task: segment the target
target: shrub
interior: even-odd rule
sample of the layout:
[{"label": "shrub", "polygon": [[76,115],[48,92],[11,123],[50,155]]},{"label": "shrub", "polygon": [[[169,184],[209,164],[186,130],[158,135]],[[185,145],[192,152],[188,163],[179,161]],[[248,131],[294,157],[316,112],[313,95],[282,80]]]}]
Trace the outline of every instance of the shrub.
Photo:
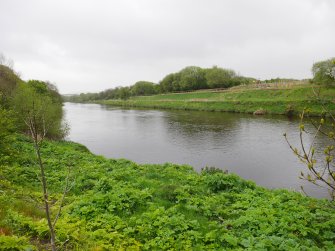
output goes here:
[{"label": "shrub", "polygon": [[314,64],[312,68],[313,78],[313,82],[318,83],[316,84],[330,85],[335,84],[335,58],[332,58],[327,60],[318,62]]}]

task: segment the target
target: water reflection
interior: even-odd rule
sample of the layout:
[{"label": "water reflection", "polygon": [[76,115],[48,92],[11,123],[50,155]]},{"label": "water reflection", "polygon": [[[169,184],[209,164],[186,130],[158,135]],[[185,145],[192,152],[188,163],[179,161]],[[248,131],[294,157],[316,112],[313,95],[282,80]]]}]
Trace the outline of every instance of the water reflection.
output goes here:
[{"label": "water reflection", "polygon": [[[298,144],[298,120],[277,116],[259,117],[243,114],[185,111],[157,110],[141,110],[119,109],[111,107],[92,104],[75,104],[67,103],[65,107],[67,118],[71,128],[69,139],[86,145],[92,152],[113,158],[125,158],[141,163],[163,163],[168,162],[192,165],[197,171],[206,166],[213,166],[234,172],[244,178],[254,180],[257,184],[272,188],[283,187],[298,190],[302,184],[308,193],[320,197],[326,196],[326,191],[321,190],[308,183],[298,179],[299,174],[305,167],[297,160],[288,147],[282,135],[286,131],[293,144]],[[317,144],[321,145],[325,142],[319,137]],[[310,142],[312,138],[306,137],[306,143]]]}]

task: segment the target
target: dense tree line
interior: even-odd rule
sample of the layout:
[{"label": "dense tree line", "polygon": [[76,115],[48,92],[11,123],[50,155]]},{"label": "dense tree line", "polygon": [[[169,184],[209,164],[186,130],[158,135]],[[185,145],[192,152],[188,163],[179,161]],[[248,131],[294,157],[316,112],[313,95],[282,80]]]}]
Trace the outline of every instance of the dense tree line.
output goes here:
[{"label": "dense tree line", "polygon": [[264,83],[278,83],[293,82],[299,81],[301,80],[290,78],[281,78],[277,77],[277,78],[266,79],[259,82]]},{"label": "dense tree line", "polygon": [[[227,88],[243,84],[249,84],[253,82],[264,83],[268,83],[289,82],[296,81],[295,79],[275,78],[261,81],[251,78],[241,76],[231,69],[225,69],[214,65],[212,68],[203,68],[195,66],[188,66],[178,72],[168,74],[158,83],[154,83],[146,81],[137,81],[134,85],[127,87],[117,87],[112,89],[108,89],[97,93],[82,93],[78,95],[65,96],[63,97],[65,101],[78,102],[84,102],[96,100],[119,99],[127,99],[133,96],[143,96],[164,93],[192,91],[203,89],[210,89]],[[335,58],[314,63],[312,70],[313,76],[312,82],[319,84],[330,85],[335,84]]]},{"label": "dense tree line", "polygon": [[225,69],[215,66],[211,68],[202,68],[195,66],[188,66],[178,72],[166,75],[158,84],[146,81],[139,81],[129,87],[118,87],[97,93],[82,93],[78,95],[68,96],[63,97],[66,101],[79,102],[84,102],[96,100],[115,99],[127,99],[132,96],[139,96],[152,95],[156,94],[174,92],[191,91],[203,89],[230,88],[230,87],[242,84],[250,84],[254,79],[241,76],[234,71],[229,69]]},{"label": "dense tree line", "polygon": [[[29,115],[38,128],[42,128],[44,132],[44,137],[55,139],[59,139],[64,138],[66,131],[66,127],[63,122],[62,98],[55,85],[48,82],[36,80],[23,81],[17,73],[13,69],[13,63],[0,54],[0,140],[0,161],[6,161],[15,151],[11,146],[15,139],[16,133],[29,133],[30,126],[26,119]],[[36,135],[39,139],[42,135]]]},{"label": "dense tree line", "polygon": [[[62,99],[55,85],[47,82],[36,80],[23,81],[16,72],[15,73],[11,67],[5,64],[0,64],[0,115],[1,119],[0,126],[0,133],[4,139],[10,139],[14,132],[27,132],[29,128],[22,118],[38,106],[39,105],[41,109],[46,109],[47,107],[52,110],[52,126],[49,128],[46,137],[58,139],[63,137],[65,132],[62,122],[63,113],[62,108]],[[41,111],[37,111],[37,116],[42,113]],[[0,150],[5,148],[3,145]]]}]

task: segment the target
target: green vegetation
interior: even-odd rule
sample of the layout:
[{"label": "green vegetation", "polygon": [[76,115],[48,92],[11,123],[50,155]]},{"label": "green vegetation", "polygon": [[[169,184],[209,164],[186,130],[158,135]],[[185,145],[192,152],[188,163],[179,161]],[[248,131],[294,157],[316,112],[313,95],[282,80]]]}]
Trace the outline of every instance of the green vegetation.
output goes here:
[{"label": "green vegetation", "polygon": [[[65,129],[62,123],[62,101],[55,86],[49,83],[35,80],[25,82],[8,66],[0,65],[0,250],[118,250],[331,250],[335,244],[335,201],[312,199],[298,193],[285,190],[271,190],[260,187],[233,174],[227,174],[215,168],[208,168],[197,174],[191,166],[169,164],[159,165],[141,165],[125,160],[113,160],[91,154],[83,145],[60,140],[65,136]],[[116,105],[184,109],[245,112],[262,111],[291,115],[309,105],[313,114],[317,114],[325,110],[330,112],[330,117],[334,109],[335,89],[328,85],[323,85],[316,91],[313,85],[296,83],[291,86],[274,84],[234,87],[227,91],[213,92],[208,91],[136,97],[126,101],[116,100],[105,100],[100,103]],[[178,73],[166,76],[173,85],[181,90],[205,89],[204,79],[207,85],[228,87],[240,83],[233,71],[213,67],[207,71],[198,67],[187,67]],[[130,95],[154,94],[162,90],[152,83],[140,81],[132,87],[119,88],[119,99],[128,99]],[[323,177],[316,171],[313,155],[301,154],[293,149],[315,175],[307,180],[314,181]],[[333,147],[327,147],[325,153],[328,167],[333,164]],[[333,127],[328,136],[334,140]],[[314,97],[315,92],[319,95],[317,101]],[[305,132],[301,124],[300,133]],[[335,177],[329,184],[334,185]],[[327,174],[334,175],[333,171]]]},{"label": "green vegetation", "polygon": [[[320,115],[323,111],[323,106],[328,107],[329,111],[335,112],[335,87],[316,86],[303,82],[296,82],[285,84],[262,84],[234,87],[227,90],[214,92],[208,91],[203,91],[184,93],[163,94],[151,96],[133,97],[126,101],[116,100],[100,100],[94,102],[103,104],[127,107],[143,107],[150,108],[173,109],[197,110],[210,111],[223,111],[232,112],[253,113],[258,110],[263,110],[270,114],[275,114],[298,115],[306,107],[310,108],[310,115]],[[314,91],[319,91],[322,102],[316,99]]]},{"label": "green vegetation", "polygon": [[[91,154],[81,145],[69,142],[45,141],[41,148],[41,153],[44,158],[51,197],[50,201],[57,204],[66,181],[67,169],[71,167],[72,188],[66,198],[64,207],[56,228],[57,244],[60,250],[243,250],[331,250],[335,245],[335,225],[334,202],[309,198],[297,193],[281,190],[270,190],[259,187],[232,174],[227,174],[214,169],[208,169],[199,174],[190,167],[170,164],[158,165],[139,165],[126,160],[112,160]],[[49,234],[42,206],[40,184],[35,172],[39,169],[34,160],[34,150],[29,138],[18,136],[15,146],[21,155],[11,160],[11,164],[2,164],[0,168],[0,245],[4,250],[45,249],[49,238]],[[58,212],[52,211],[53,215]]]},{"label": "green vegetation", "polygon": [[15,136],[14,134],[16,130],[15,122],[16,121],[12,118],[13,114],[12,112],[5,109],[1,109],[1,106],[0,109],[0,159],[0,163],[3,162],[7,161],[9,157],[13,154],[14,154],[14,149],[11,148],[12,143],[15,141]]},{"label": "green vegetation", "polygon": [[332,58],[327,60],[318,62],[313,65],[312,69],[313,77],[314,75],[313,81],[316,83],[324,85],[334,85],[335,83],[335,58]]},{"label": "green vegetation", "polygon": [[[296,156],[307,168],[306,172],[301,172],[300,178],[310,182],[321,187],[326,187],[332,200],[335,201],[335,116],[324,103],[323,98],[320,97],[320,93],[316,93],[316,97],[322,105],[323,111],[321,115],[321,119],[309,118],[309,109],[304,109],[300,115],[299,136],[300,134],[300,146],[293,146],[290,142],[285,132],[284,136],[290,148]],[[321,135],[328,138],[328,142],[322,146],[315,146],[315,139]],[[323,154],[323,160],[317,160],[315,156],[315,150],[322,150]],[[305,126],[306,120],[314,126],[314,128],[306,131]],[[308,135],[314,139],[310,142],[306,142],[304,137]]]},{"label": "green vegetation", "polygon": [[16,113],[17,120],[20,124],[23,131],[30,130],[33,122],[36,126],[36,131],[44,135],[49,138],[60,139],[64,137],[66,132],[63,127],[62,122],[63,113],[62,106],[62,101],[60,96],[55,88],[41,81],[31,80],[26,83],[18,86],[12,99],[12,108]]},{"label": "green vegetation", "polygon": [[[62,139],[66,131],[62,122],[63,116],[62,103],[62,99],[56,87],[52,83],[35,80],[31,80],[24,82],[10,67],[0,64],[0,113],[2,119],[0,123],[1,126],[0,133],[5,133],[5,131],[12,131],[15,126],[16,131],[25,132],[29,129],[29,127],[23,118],[29,115],[32,109],[40,109],[40,111],[36,111],[36,122],[43,120],[50,125],[46,134],[47,138]],[[49,118],[46,122],[46,116],[41,114],[42,110],[46,110],[49,109],[49,112],[43,112],[49,114]]]},{"label": "green vegetation", "polygon": [[[42,185],[41,189],[43,192],[43,200],[51,238],[51,247],[53,251],[56,251],[55,236],[55,226],[58,219],[58,213],[52,220],[50,210],[51,205],[50,200],[50,196],[48,192],[48,184],[46,180],[46,172],[43,158],[41,156],[41,147],[45,138],[48,137],[50,138],[56,135],[62,135],[62,127],[58,118],[62,118],[62,110],[61,101],[58,97],[58,92],[51,89],[41,81],[29,81],[27,85],[22,85],[17,88],[13,101],[14,108],[19,118],[27,127],[30,136],[33,141],[34,148],[40,170],[39,171],[39,175]],[[59,210],[61,210],[62,204],[60,201]],[[66,186],[63,198],[64,198],[67,190]]]},{"label": "green vegetation", "polygon": [[137,81],[131,88],[131,94],[132,96],[136,96],[151,95],[159,93],[159,91],[158,86],[151,82],[143,81]]},{"label": "green vegetation", "polygon": [[[256,81],[255,79],[238,76],[233,70],[225,69],[215,66],[205,69],[194,66],[189,66],[176,73],[171,73],[167,75],[157,84],[141,81],[130,87],[120,87],[108,90],[98,93],[89,93],[64,97],[64,101],[75,102],[92,102],[117,106],[128,107],[136,107],[172,109],[237,112],[261,114],[267,113],[274,114],[298,115],[306,107],[310,108],[310,114],[314,116],[319,115],[324,112],[324,105],[331,114],[335,111],[335,103],[334,99],[335,93],[334,85],[335,81],[335,61],[334,58],[318,62],[313,65],[312,69],[313,77],[312,81],[302,81],[291,79],[284,79],[278,78],[261,81]],[[320,91],[321,94],[318,99],[314,96]],[[199,90],[191,93],[184,93],[191,91]],[[319,89],[316,92],[313,88]],[[313,82],[314,86],[309,83]]]},{"label": "green vegetation", "polygon": [[70,102],[87,102],[97,100],[117,99],[126,100],[131,97],[137,96],[150,95],[161,93],[188,91],[204,89],[222,88],[226,88],[242,84],[248,84],[254,81],[254,79],[241,76],[238,75],[232,70],[220,68],[216,66],[204,69],[196,66],[189,66],[175,73],[171,73],[166,76],[157,84],[146,81],[139,81],[129,87],[118,87],[97,93],[81,93],[80,95],[64,96],[63,99]]},{"label": "green vegetation", "polygon": [[[42,190],[43,196],[38,199],[43,201],[47,221],[51,238],[51,250],[56,250],[54,229],[60,213],[62,205],[68,187],[66,187],[62,197],[56,217],[52,221],[50,214],[51,201],[48,192],[48,185],[46,181],[46,172],[44,162],[41,156],[41,146],[45,138],[62,139],[65,135],[65,131],[62,122],[63,113],[62,108],[62,100],[55,86],[45,82],[35,80],[31,80],[27,82],[22,81],[9,66],[0,65],[0,97],[2,97],[0,105],[0,140],[0,165],[11,164],[14,159],[18,158],[21,153],[15,145],[16,137],[16,132],[29,133],[32,139],[36,156],[31,156],[31,160],[38,163],[40,170],[36,174],[41,182],[40,190]],[[5,250],[20,250],[29,248],[29,246],[25,246],[24,239],[20,238],[15,238],[15,244],[11,247],[11,239],[1,237],[0,242],[0,248],[5,247]],[[2,181],[7,182],[6,178],[0,175]]]},{"label": "green vegetation", "polygon": [[19,77],[12,69],[5,65],[0,64],[0,105],[3,107],[8,107],[9,103],[9,100],[18,84],[22,82],[22,81]]}]

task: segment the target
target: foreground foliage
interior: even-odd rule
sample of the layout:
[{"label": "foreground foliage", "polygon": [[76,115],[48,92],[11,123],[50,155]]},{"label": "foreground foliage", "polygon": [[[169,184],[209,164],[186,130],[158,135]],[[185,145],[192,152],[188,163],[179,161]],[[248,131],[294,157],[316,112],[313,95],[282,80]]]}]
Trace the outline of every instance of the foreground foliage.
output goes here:
[{"label": "foreground foliage", "polygon": [[[44,208],[51,238],[51,244],[52,250],[56,250],[54,227],[58,219],[57,215],[60,215],[62,203],[60,202],[58,213],[52,222],[49,208],[51,203],[56,204],[49,200],[48,187],[45,176],[43,161],[40,154],[40,146],[45,138],[62,139],[66,133],[66,128],[63,123],[62,99],[56,87],[51,83],[36,80],[22,81],[16,73],[8,66],[1,64],[1,56],[0,59],[0,165],[10,165],[15,162],[21,153],[15,146],[15,135],[19,132],[29,132],[33,143],[37,159],[33,155],[30,157],[32,161],[36,160],[40,168],[39,172],[35,171],[36,176],[41,180],[42,185]],[[0,248],[8,250],[26,250],[30,247],[25,245],[25,238],[1,238],[0,243]],[[1,181],[6,179],[0,175]],[[11,246],[13,239],[15,244]],[[65,197],[65,191],[63,198]]]},{"label": "foreground foliage", "polygon": [[314,63],[312,69],[313,77],[313,81],[316,83],[323,85],[334,85],[335,83],[335,58],[332,58],[330,59]]},{"label": "foreground foliage", "polygon": [[[328,189],[331,199],[335,201],[335,159],[334,161],[335,153],[334,149],[335,147],[335,117],[329,107],[325,105],[325,102],[321,99],[319,94],[315,92],[316,98],[322,105],[323,112],[320,121],[309,117],[309,110],[307,109],[300,114],[299,137],[300,135],[300,146],[293,146],[290,142],[285,132],[284,136],[290,148],[296,156],[307,168],[307,172],[301,172],[301,178],[321,187],[325,187]],[[315,140],[320,134],[329,140],[321,147],[315,145]],[[315,158],[315,151],[322,150],[324,155],[323,160],[319,161]],[[306,130],[305,128],[306,116],[313,126],[313,130]],[[313,140],[308,144],[304,138],[307,135],[312,136]]]},{"label": "foreground foliage", "polygon": [[[253,182],[246,181],[233,174],[226,174],[214,169],[208,169],[199,174],[190,167],[170,164],[158,165],[139,165],[126,160],[112,160],[91,154],[81,145],[69,142],[46,142],[40,147],[45,160],[50,193],[54,196],[50,201],[57,202],[62,193],[68,168],[71,168],[71,189],[65,200],[65,205],[56,228],[57,244],[60,250],[246,250],[331,250],[335,243],[335,206],[333,202],[308,198],[300,194],[283,190],[270,190],[256,186]],[[14,147],[21,153],[9,164],[0,164],[0,247],[4,250],[24,250],[45,249],[49,238],[49,233],[42,206],[40,186],[36,173],[38,169],[33,156],[34,152],[28,139],[19,135]]]}]

